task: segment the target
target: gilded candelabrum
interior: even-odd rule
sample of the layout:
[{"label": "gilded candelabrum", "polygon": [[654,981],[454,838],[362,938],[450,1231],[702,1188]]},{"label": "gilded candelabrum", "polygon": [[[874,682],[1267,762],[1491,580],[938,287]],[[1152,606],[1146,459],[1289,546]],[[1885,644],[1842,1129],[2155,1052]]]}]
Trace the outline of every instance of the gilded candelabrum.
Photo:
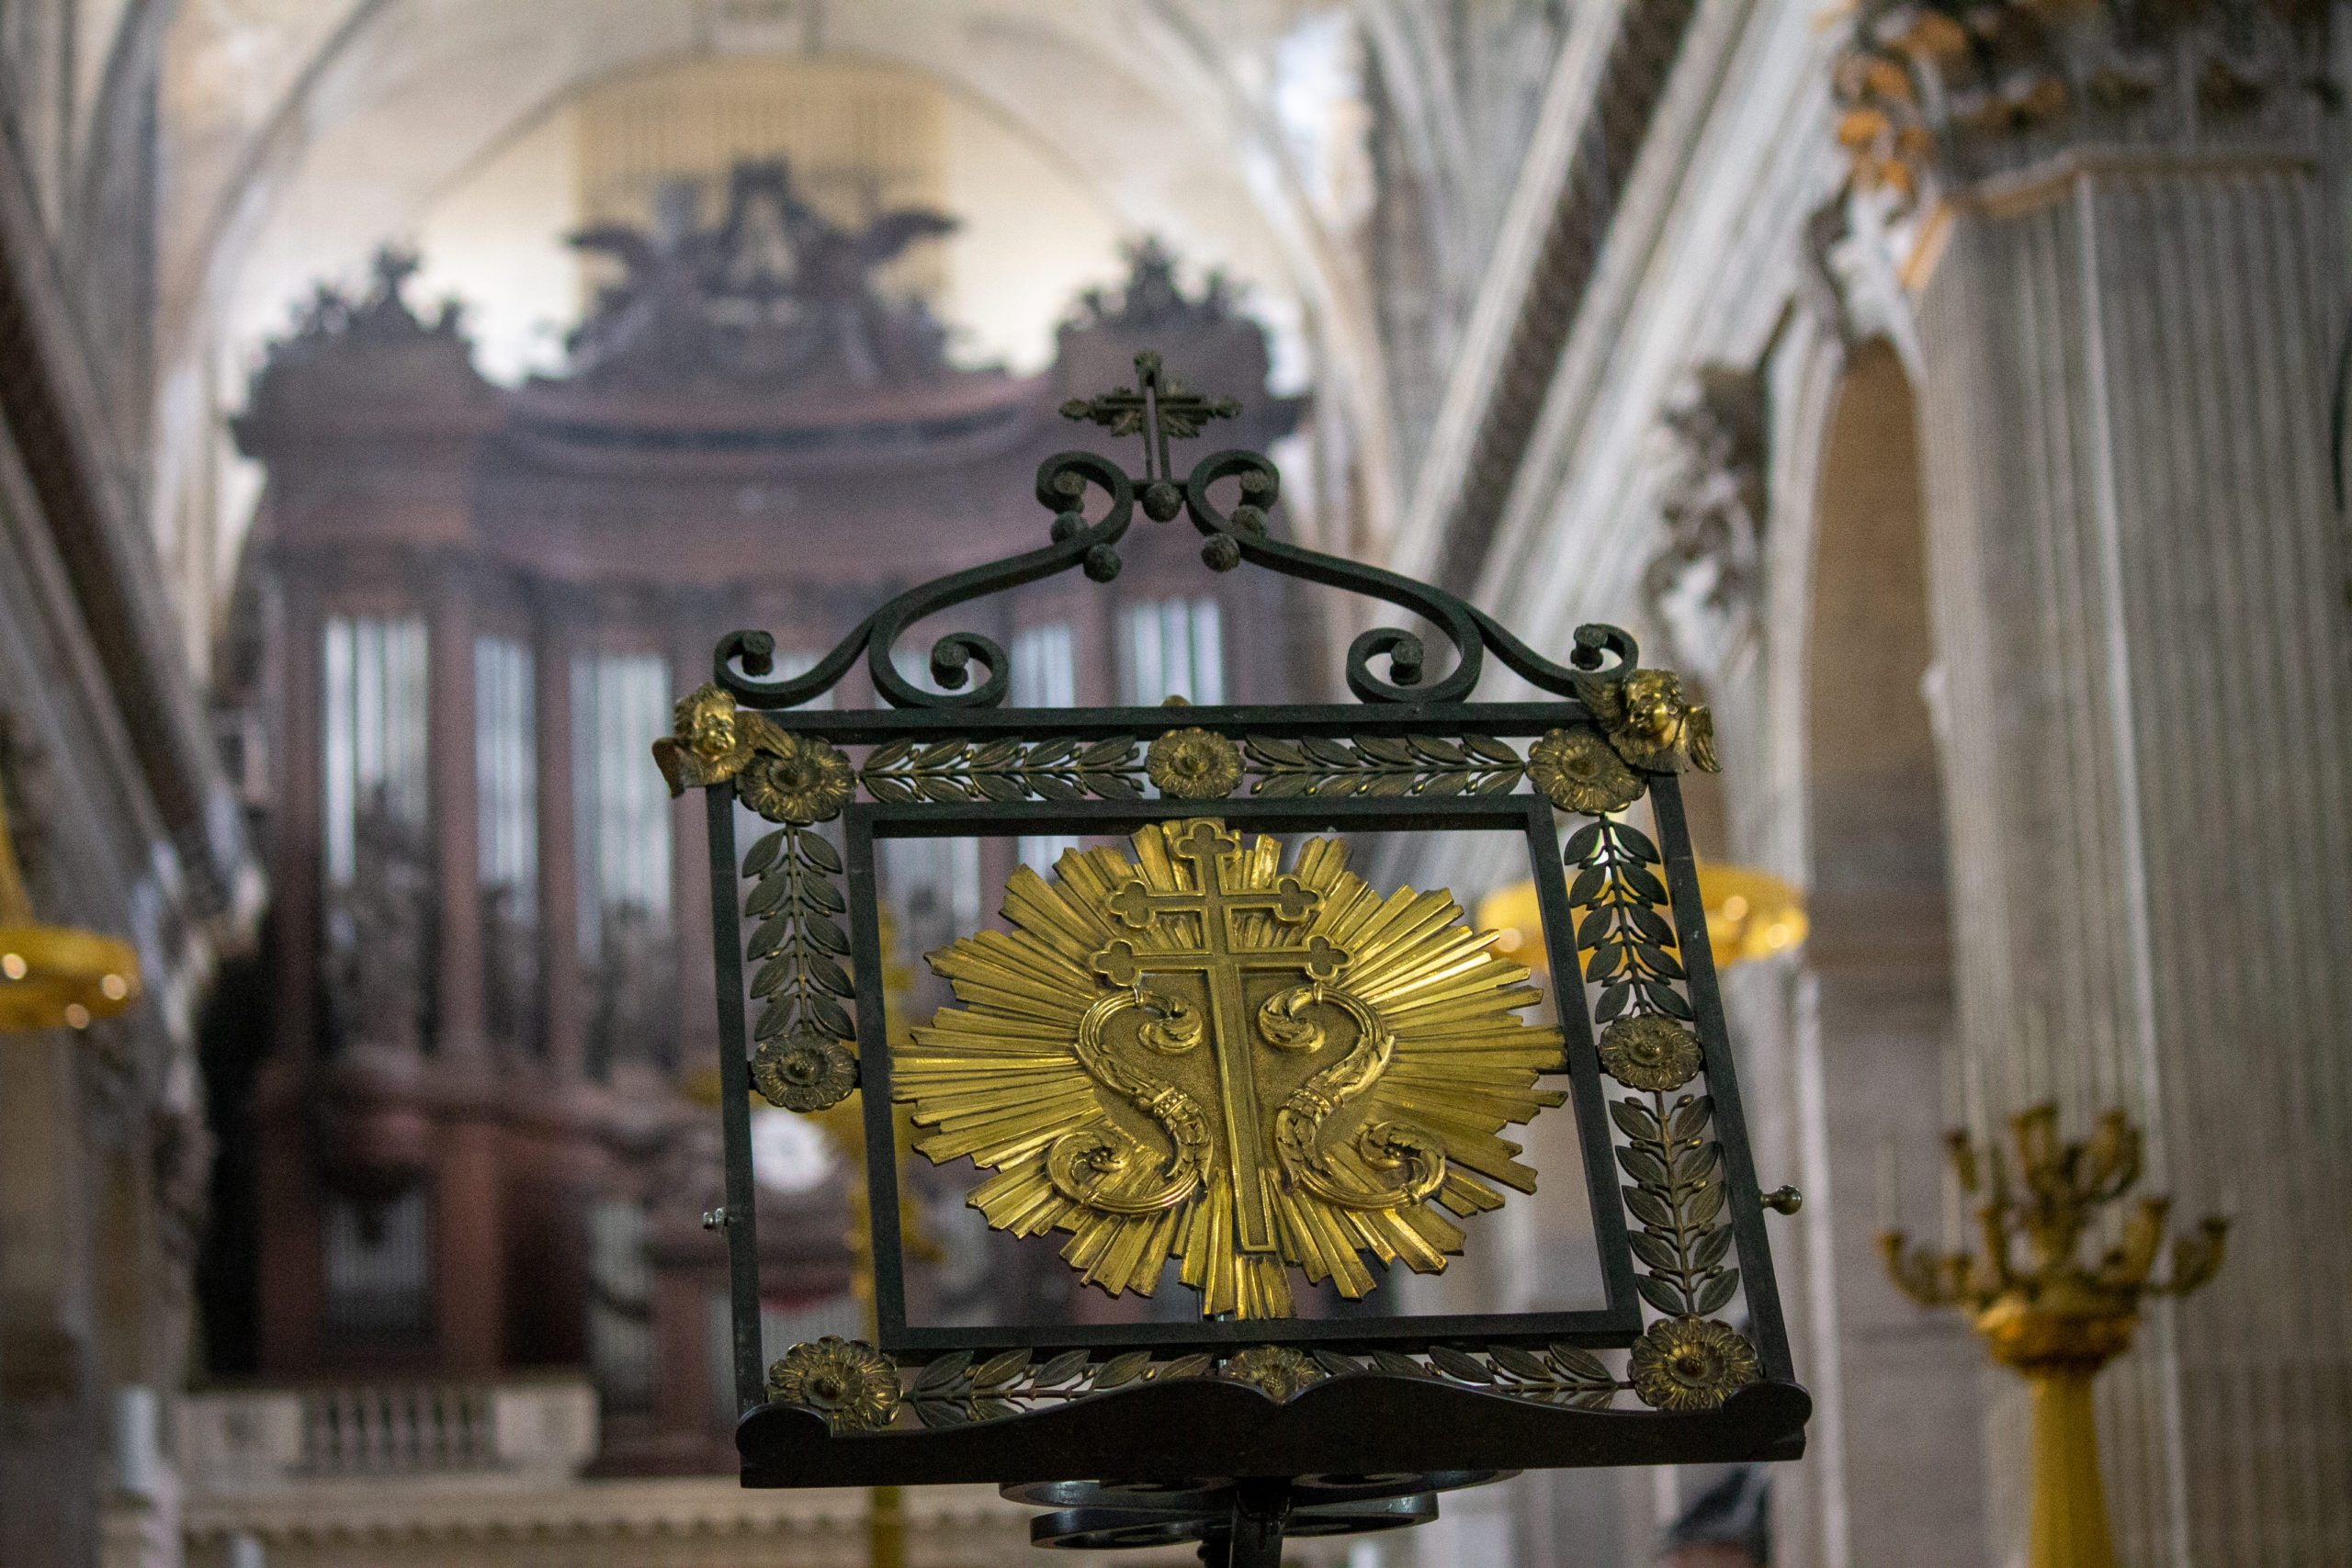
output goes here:
[{"label": "gilded candelabrum", "polygon": [[[1923,1306],[1957,1306],[1968,1313],[1994,1359],[2026,1376],[2032,1391],[2032,1491],[2029,1562],[2032,1568],[2112,1568],[2113,1561],[2099,1479],[2091,1382],[2099,1368],[2130,1348],[2143,1295],[2185,1296],[2213,1278],[2222,1259],[2227,1220],[2208,1214],[2195,1234],[2166,1239],[2168,1197],[2141,1197],[2121,1223],[2116,1242],[2087,1266],[2077,1258],[2099,1212],[2125,1201],[2142,1173],[2143,1136],[2120,1110],[2107,1111],[2086,1142],[2062,1142],[2056,1105],[2044,1102],[2011,1118],[2015,1169],[1997,1146],[1978,1147],[1962,1130],[1946,1134],[1947,1151],[1962,1191],[1976,1200],[1983,1252],[1934,1252],[1894,1229],[1878,1237],[1882,1255],[1895,1286]],[[2165,1278],[2154,1276],[2168,1250]]]}]

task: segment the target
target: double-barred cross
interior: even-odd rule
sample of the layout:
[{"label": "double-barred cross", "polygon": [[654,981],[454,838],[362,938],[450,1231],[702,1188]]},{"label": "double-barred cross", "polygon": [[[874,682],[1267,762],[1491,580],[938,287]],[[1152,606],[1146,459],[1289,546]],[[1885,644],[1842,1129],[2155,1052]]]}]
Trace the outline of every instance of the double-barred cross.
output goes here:
[{"label": "double-barred cross", "polygon": [[1135,389],[1121,388],[1091,399],[1071,399],[1059,409],[1066,418],[1093,422],[1109,429],[1114,437],[1140,434],[1146,439],[1145,482],[1171,479],[1168,444],[1170,438],[1196,438],[1208,420],[1236,417],[1242,406],[1230,397],[1207,398],[1175,378],[1164,376],[1159,354],[1145,350],[1135,356],[1137,382]]},{"label": "double-barred cross", "polygon": [[1146,974],[1196,974],[1204,977],[1227,1160],[1236,1197],[1236,1245],[1244,1253],[1269,1253],[1276,1250],[1272,1214],[1261,1173],[1264,1166],[1256,1085],[1250,1059],[1250,1021],[1243,978],[1249,973],[1292,972],[1320,981],[1335,980],[1347,958],[1345,951],[1318,934],[1299,947],[1242,947],[1235,940],[1233,920],[1240,913],[1259,910],[1289,926],[1303,923],[1320,907],[1320,895],[1286,874],[1271,889],[1228,889],[1225,869],[1242,851],[1238,834],[1198,821],[1183,838],[1169,840],[1170,854],[1192,864],[1194,892],[1155,893],[1142,880],[1130,880],[1113,894],[1108,906],[1127,930],[1141,931],[1159,915],[1191,915],[1198,921],[1201,941],[1192,948],[1139,952],[1128,939],[1115,939],[1091,956],[1094,971],[1114,986],[1132,987]]}]

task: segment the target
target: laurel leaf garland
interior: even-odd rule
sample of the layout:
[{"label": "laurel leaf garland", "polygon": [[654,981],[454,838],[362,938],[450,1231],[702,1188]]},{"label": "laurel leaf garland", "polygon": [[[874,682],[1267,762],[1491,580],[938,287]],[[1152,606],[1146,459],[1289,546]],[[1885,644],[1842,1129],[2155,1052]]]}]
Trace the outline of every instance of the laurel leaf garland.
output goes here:
[{"label": "laurel leaf garland", "polygon": [[[948,741],[925,747],[903,740],[874,749],[857,773],[871,798],[889,805],[925,801],[945,804],[1016,799],[1142,798],[1143,771],[1138,746],[1128,737],[1083,744],[1069,739],[1034,743]],[[1257,775],[1250,793],[1265,798],[1404,797],[1509,794],[1524,778],[1524,760],[1507,743],[1490,737],[1432,738],[1366,736],[1349,742],[1315,736],[1291,739],[1251,736],[1241,744],[1250,773]]]},{"label": "laurel leaf garland", "polygon": [[907,1401],[921,1426],[936,1428],[995,1420],[1021,1415],[1052,1403],[1079,1399],[1148,1382],[1165,1382],[1203,1375],[1215,1366],[1215,1357],[1199,1353],[1156,1363],[1149,1350],[1132,1351],[1092,1364],[1084,1349],[1066,1351],[1037,1363],[1030,1349],[1001,1352],[974,1366],[971,1352],[956,1352],[929,1362],[912,1378]]},{"label": "laurel leaf garland", "polygon": [[1589,954],[1584,978],[1609,987],[1597,1011],[1600,1021],[1654,1013],[1688,1020],[1691,1010],[1673,984],[1686,978],[1671,924],[1657,911],[1670,905],[1668,889],[1648,867],[1661,863],[1658,852],[1646,837],[1624,823],[1603,818],[1587,825],[1569,838],[1563,857],[1577,873],[1569,891],[1570,907],[1581,912],[1576,927],[1576,946]]},{"label": "laurel leaf garland", "polygon": [[1326,1372],[1335,1376],[1367,1373],[1453,1382],[1517,1398],[1591,1409],[1607,1409],[1619,1391],[1632,1385],[1617,1378],[1597,1356],[1578,1348],[1553,1344],[1537,1351],[1520,1347],[1496,1346],[1476,1351],[1438,1345],[1426,1351],[1427,1364],[1401,1352],[1378,1348],[1367,1352],[1364,1361],[1337,1351],[1317,1348],[1310,1353]]},{"label": "laurel leaf garland", "polygon": [[845,900],[833,880],[843,869],[839,852],[813,827],[787,824],[760,838],[743,856],[744,874],[757,879],[742,908],[743,917],[759,922],[746,943],[746,960],[759,964],[748,988],[751,996],[765,1003],[752,1033],[763,1043],[798,1034],[816,1034],[854,1051],[855,1032],[848,1012],[838,999],[854,996],[854,983],[837,956],[848,953],[848,937],[836,918],[845,911]]},{"label": "laurel leaf garland", "polygon": [[1250,792],[1262,798],[1339,798],[1353,795],[1378,798],[1507,794],[1515,789],[1524,775],[1525,762],[1509,744],[1492,738],[1465,736],[1453,740],[1426,737],[1362,736],[1351,743],[1321,737],[1305,737],[1295,740],[1260,736],[1244,738],[1241,746],[1250,772],[1259,775]]},{"label": "laurel leaf garland", "polygon": [[1615,1149],[1617,1159],[1634,1183],[1623,1189],[1628,1210],[1644,1227],[1627,1238],[1637,1261],[1649,1271],[1636,1276],[1634,1285],[1648,1303],[1668,1316],[1705,1316],[1724,1309],[1737,1292],[1740,1271],[1724,1263],[1732,1235],[1717,1219],[1724,1200],[1721,1144],[1705,1136],[1712,1121],[1712,1100],[1706,1096],[1681,1096],[1669,1109],[1663,1092],[1652,1091],[1647,1102],[1633,1096],[1611,1102],[1611,1118],[1631,1142]]},{"label": "laurel leaf garland", "polygon": [[[907,1388],[906,1403],[920,1425],[934,1429],[1006,1418],[1057,1403],[1086,1398],[1126,1387],[1207,1375],[1216,1369],[1218,1357],[1201,1352],[1157,1362],[1149,1350],[1130,1351],[1093,1363],[1083,1349],[1066,1351],[1038,1362],[1031,1350],[1020,1349],[999,1353],[975,1364],[973,1352],[959,1351],[937,1358],[916,1371]],[[1627,1382],[1616,1377],[1596,1354],[1579,1348],[1556,1344],[1542,1347],[1496,1346],[1476,1350],[1453,1346],[1431,1346],[1420,1358],[1379,1348],[1356,1356],[1317,1346],[1306,1352],[1322,1372],[1330,1376],[1373,1374],[1461,1384],[1522,1399],[1593,1409],[1607,1408]]]},{"label": "laurel leaf garland", "polygon": [[1035,742],[949,740],[924,746],[899,740],[869,751],[857,774],[871,798],[887,805],[926,801],[944,804],[1029,799],[1072,800],[1091,795],[1104,799],[1129,800],[1141,798],[1143,766],[1136,742],[1128,737],[1087,743],[1069,738]]}]

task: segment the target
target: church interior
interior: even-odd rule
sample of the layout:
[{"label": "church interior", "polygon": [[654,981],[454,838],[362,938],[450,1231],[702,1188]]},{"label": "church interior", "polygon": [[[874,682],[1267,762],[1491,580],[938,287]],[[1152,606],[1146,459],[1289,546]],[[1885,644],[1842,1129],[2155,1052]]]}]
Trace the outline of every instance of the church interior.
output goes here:
[{"label": "church interior", "polygon": [[[1280,471],[1257,534],[1427,584],[1583,671],[1588,622],[1623,627],[1713,723],[1677,784],[1788,1342],[1811,1407],[1799,1459],[1523,1470],[1453,1493],[1417,1529],[1292,1540],[1282,1561],[1334,1568],[2284,1568],[2352,1562],[2352,3],[2331,0],[7,0],[0,5],[0,1563],[14,1568],[990,1568],[1032,1560],[1030,1509],[983,1484],[743,1488],[720,1107],[743,1101],[712,997],[731,863],[703,849],[724,819],[740,852],[777,822],[878,909],[880,987],[893,1051],[936,1044],[968,987],[949,954],[1004,932],[1021,891],[1127,842],[1050,830],[874,838],[739,788],[730,818],[663,780],[721,637],[763,630],[776,680],[807,676],[908,591],[1067,537],[1039,465],[1245,449]],[[809,699],[812,712],[902,706],[962,687],[970,647],[1023,709],[1261,708],[1345,702],[1394,608],[1196,543],[1173,492],[1104,559],[947,609]],[[757,1347],[876,1337],[877,1280],[925,1325],[1136,1331],[1212,1316],[1190,1273],[1100,1290],[967,1194],[974,1168],[899,1157],[895,1224],[876,1228],[856,1100],[753,1106]],[[1510,1133],[1548,1201],[1467,1203],[1458,1257],[1281,1287],[1296,1318],[1570,1313],[1611,1293],[1608,1127],[1559,1113]],[[1604,1021],[1654,991],[1550,974],[1547,900],[1506,833],[1364,834],[1353,865],[1374,887],[1442,888],[1554,1019],[1584,990]],[[1970,1249],[2004,1257],[2016,1212],[2048,1277],[2086,1247],[2121,1336],[2064,1377],[2005,1338]],[[1302,753],[1246,739],[1250,795],[1311,794],[1315,766],[1391,768],[1396,794],[1557,792],[1528,751],[1385,752],[1366,739]],[[886,807],[965,789],[942,746],[860,751],[857,778]],[[1067,793],[1146,794],[1141,768],[1069,742]],[[2055,1545],[2051,1479],[2070,1463],[2102,1539]],[[1509,660],[1487,665],[1478,702],[1538,699]],[[1586,808],[1645,846],[1666,807]],[[1194,1563],[1189,1540],[1078,1560]]]}]

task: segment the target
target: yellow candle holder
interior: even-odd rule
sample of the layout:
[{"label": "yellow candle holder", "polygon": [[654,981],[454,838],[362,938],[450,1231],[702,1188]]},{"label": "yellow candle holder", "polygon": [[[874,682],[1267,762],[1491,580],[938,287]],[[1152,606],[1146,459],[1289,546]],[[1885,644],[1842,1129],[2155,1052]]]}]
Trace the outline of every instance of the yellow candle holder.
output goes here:
[{"label": "yellow candle holder", "polygon": [[1911,1246],[1901,1229],[1880,1235],[1879,1248],[1894,1286],[1920,1305],[1964,1310],[1994,1359],[2027,1378],[2032,1400],[2030,1568],[2115,1568],[2098,1470],[2091,1380],[2105,1363],[2130,1348],[2143,1296],[2185,1296],[2211,1280],[2222,1260],[2228,1221],[2208,1214],[2195,1234],[2172,1238],[2165,1279],[2153,1277],[2165,1247],[2169,1198],[2143,1196],[2121,1225],[2117,1242],[2088,1266],[2078,1260],[2083,1237],[2101,1210],[2124,1201],[2142,1175],[2143,1135],[2120,1110],[2108,1111],[2086,1142],[2062,1142],[2056,1105],[2043,1102],[2011,1118],[2016,1172],[1997,1147],[1978,1148],[1962,1130],[1946,1134],[1947,1153],[1962,1191],[1982,1200],[1977,1214],[1984,1251],[1939,1252]]},{"label": "yellow candle holder", "polygon": [[35,918],[14,851],[4,799],[0,799],[0,1032],[19,1032],[56,1027],[86,1028],[95,1019],[120,1012],[136,1000],[140,988],[137,953],[127,942],[100,933],[40,923]]}]

